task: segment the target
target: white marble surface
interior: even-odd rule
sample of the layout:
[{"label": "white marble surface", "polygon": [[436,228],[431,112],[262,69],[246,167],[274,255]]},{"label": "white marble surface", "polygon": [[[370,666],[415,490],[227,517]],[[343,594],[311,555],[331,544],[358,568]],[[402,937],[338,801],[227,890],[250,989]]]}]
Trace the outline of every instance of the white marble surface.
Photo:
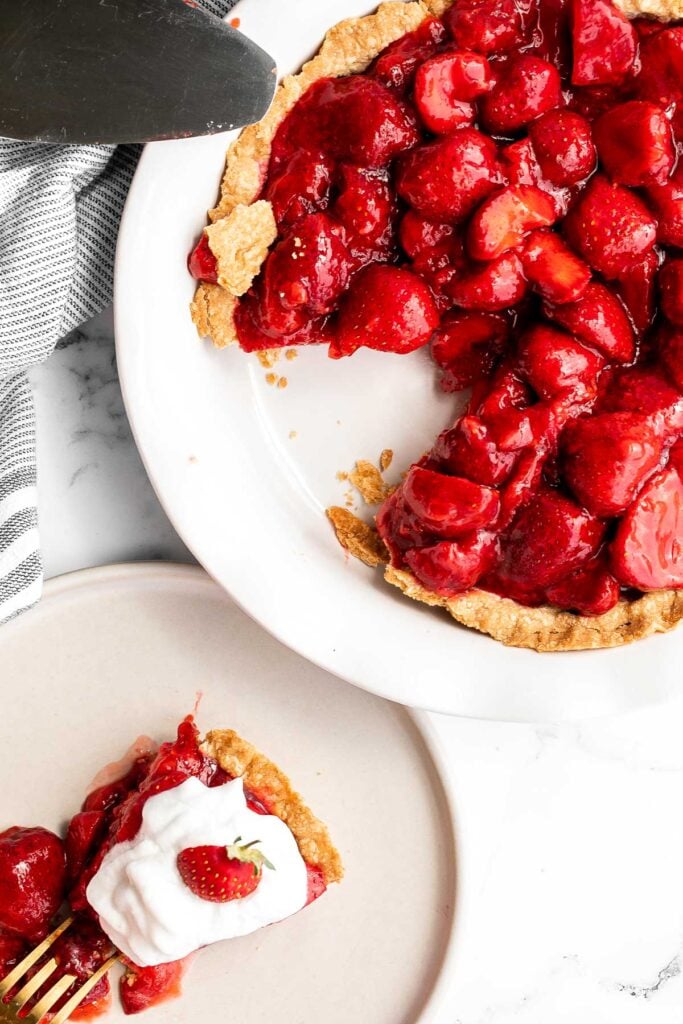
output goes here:
[{"label": "white marble surface", "polygon": [[[560,727],[487,723],[431,717],[446,746],[455,790],[460,847],[460,952],[447,1024],[674,1024],[681,1020],[683,996],[683,685],[681,700],[620,718]],[[106,562],[146,559],[191,560],[159,506],[134,447],[117,383],[110,314],[105,314],[69,338],[50,360],[32,373],[38,414],[40,523],[47,576]]]}]

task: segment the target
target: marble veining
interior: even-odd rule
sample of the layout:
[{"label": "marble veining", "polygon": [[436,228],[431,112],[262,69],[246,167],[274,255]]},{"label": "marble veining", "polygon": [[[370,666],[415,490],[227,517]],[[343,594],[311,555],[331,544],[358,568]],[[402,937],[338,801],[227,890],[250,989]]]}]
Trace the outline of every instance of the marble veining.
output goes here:
[{"label": "marble veining", "polygon": [[[455,791],[455,810],[459,841],[459,952],[445,1024],[671,1024],[681,1021],[683,998],[683,685],[680,699],[615,718],[558,726],[515,725],[430,717],[444,746]],[[47,576],[105,562],[155,558],[182,561],[191,558],[161,509],[138,457],[123,406],[116,372],[111,315],[107,312],[65,339],[50,359],[32,372],[38,419],[40,525]]]}]

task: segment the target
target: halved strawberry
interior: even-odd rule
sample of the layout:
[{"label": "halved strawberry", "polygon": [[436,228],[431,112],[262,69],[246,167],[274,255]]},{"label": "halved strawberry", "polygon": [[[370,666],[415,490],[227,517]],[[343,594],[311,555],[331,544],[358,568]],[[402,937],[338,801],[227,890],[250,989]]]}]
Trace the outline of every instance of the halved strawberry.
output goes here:
[{"label": "halved strawberry", "polygon": [[636,261],[630,264],[620,272],[616,284],[618,293],[630,315],[638,334],[642,337],[652,324],[656,311],[655,303],[656,279],[659,263],[659,257],[656,251],[649,250]]},{"label": "halved strawberry", "polygon": [[502,545],[500,560],[495,572],[498,582],[503,584],[507,594],[512,597],[552,586],[591,560],[602,543],[605,531],[605,525],[567,497],[552,489],[542,486],[519,513]]},{"label": "halved strawberry", "polygon": [[584,180],[592,173],[596,166],[597,156],[589,121],[578,113],[568,110],[552,110],[542,116],[530,126],[529,132],[535,155],[543,175],[550,181],[559,186],[568,186]]},{"label": "halved strawberry", "polygon": [[633,68],[637,52],[637,36],[631,24],[621,11],[609,0],[571,0],[572,42],[574,59],[572,75],[572,84],[581,86],[619,84]]},{"label": "halved strawberry", "polygon": [[416,30],[405,35],[389,45],[380,55],[367,73],[378,79],[387,87],[404,93],[411,84],[416,70],[420,63],[428,58],[443,41],[446,35],[446,30],[442,22],[437,18],[426,18]]},{"label": "halved strawberry", "polygon": [[441,537],[454,538],[475,530],[483,529],[494,522],[499,510],[499,498],[496,490],[459,477],[450,476],[414,465],[409,472],[402,486],[402,497],[406,504],[415,514],[429,531]]},{"label": "halved strawberry", "polygon": [[664,108],[672,108],[674,129],[679,136],[683,125],[683,111],[680,104],[683,99],[683,25],[668,28],[647,38],[642,44],[640,53],[642,65],[640,73],[634,83],[638,95]]},{"label": "halved strawberry", "polygon": [[501,180],[497,149],[492,139],[473,128],[464,127],[445,137],[408,153],[397,162],[396,187],[400,196],[419,213],[434,220],[456,222],[465,218],[473,208],[500,184]]},{"label": "halved strawberry", "polygon": [[619,362],[631,362],[635,354],[635,338],[633,329],[623,305],[608,287],[594,280],[588,284],[582,296],[574,303],[562,304],[545,301],[543,308],[544,315],[564,327],[578,338],[602,352],[608,359]]},{"label": "halved strawberry", "polygon": [[243,844],[241,837],[237,837],[232,844],[226,846],[208,845],[184,849],[177,855],[177,868],[183,883],[200,899],[211,902],[222,903],[245,898],[256,890],[261,881],[263,868],[275,869],[262,851],[256,848],[257,839]]},{"label": "halved strawberry", "polygon": [[527,287],[520,258],[513,252],[509,252],[482,266],[472,266],[461,275],[455,277],[448,290],[454,303],[465,309],[494,312],[514,306],[521,301],[526,291]]},{"label": "halved strawberry", "polygon": [[678,434],[683,430],[683,395],[667,381],[663,374],[658,368],[634,366],[630,368],[620,369],[610,374],[600,396],[598,404],[600,412],[631,412],[643,414],[651,418],[657,430],[665,437]]},{"label": "halved strawberry", "polygon": [[657,232],[657,239],[660,243],[683,249],[683,161],[679,163],[672,176],[667,182],[648,186],[647,192],[648,198],[656,214],[658,223]]},{"label": "halved strawberry", "polygon": [[342,299],[329,354],[334,358],[349,355],[362,346],[385,351],[407,353],[427,343],[439,321],[439,315],[428,286],[416,275],[405,269],[379,264],[370,264],[355,275],[348,290]]},{"label": "halved strawberry", "polygon": [[408,209],[402,218],[399,225],[399,239],[401,246],[408,256],[413,259],[433,249],[441,243],[451,239],[455,231],[453,224],[431,221],[415,211]]},{"label": "halved strawberry", "polygon": [[663,452],[663,438],[648,416],[635,413],[615,412],[583,417],[568,425],[563,435],[564,473],[568,484],[574,494],[591,513],[599,517],[611,517],[623,513],[633,500],[644,482],[658,467]]},{"label": "halved strawberry", "polygon": [[387,260],[395,248],[394,223],[397,213],[397,206],[394,194],[385,171],[379,171],[348,164],[341,164],[338,169],[336,184],[338,192],[333,208],[333,213],[345,229],[345,244],[354,257],[363,263],[373,260]]},{"label": "halved strawberry", "polygon": [[639,197],[623,186],[609,182],[602,174],[595,175],[565,220],[565,230],[570,243],[587,261],[595,269],[609,279],[617,277],[631,266],[653,246],[656,240],[656,222]]},{"label": "halved strawberry", "polygon": [[675,151],[671,127],[662,107],[646,101],[632,100],[615,107],[601,116],[594,124],[594,135],[600,159],[605,170],[612,180],[631,186],[643,186],[666,181],[674,165]]},{"label": "halved strawberry", "polygon": [[495,558],[496,546],[496,538],[494,534],[480,531],[465,536],[456,541],[443,541],[431,546],[407,551],[404,556],[405,562],[418,580],[431,591],[447,596],[451,596],[472,588],[491,567]]},{"label": "halved strawberry", "polygon": [[471,258],[480,261],[489,261],[520,245],[526,234],[534,228],[553,224],[557,218],[556,206],[547,194],[536,186],[520,185],[506,187],[488,197],[475,212],[469,224],[467,236],[467,247]]},{"label": "halved strawberry", "polygon": [[521,373],[541,399],[551,399],[562,393],[571,392],[573,396],[580,397],[595,391],[597,378],[605,363],[604,357],[587,348],[569,334],[547,325],[537,324],[521,335],[518,346],[518,363]]},{"label": "halved strawberry", "polygon": [[188,269],[191,275],[197,280],[215,284],[217,283],[217,261],[209,245],[208,237],[204,231],[195,247],[191,252],[188,258]]},{"label": "halved strawberry", "polygon": [[562,97],[560,77],[556,67],[548,61],[531,54],[522,54],[512,59],[504,68],[501,76],[489,93],[482,97],[480,108],[482,123],[487,130],[495,134],[506,135],[516,132],[548,111],[560,105]]},{"label": "halved strawberry", "polygon": [[546,590],[547,599],[556,607],[589,616],[603,615],[616,605],[620,596],[620,588],[618,582],[608,570],[604,556],[601,554],[581,568]]},{"label": "halved strawberry", "polygon": [[280,173],[269,179],[265,197],[271,202],[278,227],[291,227],[307,215],[324,210],[329,204],[334,164],[331,158],[321,151],[313,152],[303,150],[294,154],[288,163],[283,166]]},{"label": "halved strawberry", "polygon": [[543,471],[548,460],[548,452],[538,446],[516,454],[517,460],[513,472],[507,480],[501,496],[501,510],[497,524],[499,530],[503,531],[508,529],[519,513],[532,499],[537,493],[541,482]]},{"label": "halved strawberry", "polygon": [[447,51],[428,60],[419,67],[415,78],[414,99],[421,118],[428,130],[436,134],[445,134],[456,128],[474,121],[476,111],[471,101],[490,89],[492,80],[490,64],[485,57],[471,51]]},{"label": "halved strawberry", "polygon": [[459,46],[486,54],[497,53],[511,50],[523,40],[523,27],[519,7],[514,0],[459,0],[444,14],[444,23]]},{"label": "halved strawberry", "polygon": [[127,963],[125,972],[121,978],[119,991],[123,1010],[126,1015],[136,1014],[180,995],[182,978],[188,960],[182,960],[151,967],[140,967],[131,963]]},{"label": "halved strawberry", "polygon": [[554,184],[543,175],[530,138],[526,137],[504,147],[501,152],[501,163],[504,175],[511,185],[535,185],[548,194],[553,200],[558,217],[565,214],[571,197],[571,189]]},{"label": "halved strawberry", "polygon": [[507,342],[511,330],[505,317],[490,313],[464,312],[453,311],[445,315],[433,336],[431,344],[431,356],[443,371],[440,382],[442,390],[449,392],[462,390],[490,373]]},{"label": "halved strawberry", "polygon": [[664,314],[671,323],[679,327],[683,327],[683,258],[675,258],[669,257],[662,266],[659,272],[658,279],[661,307]]},{"label": "halved strawberry", "polygon": [[465,476],[477,483],[492,486],[501,485],[510,475],[518,458],[515,452],[503,452],[493,440],[489,427],[477,416],[467,415],[460,418],[453,428],[445,431],[439,436],[430,454],[430,459],[436,462],[442,468],[457,476]]},{"label": "halved strawberry", "polygon": [[541,229],[530,233],[520,254],[524,273],[532,289],[549,302],[561,304],[577,302],[585,292],[591,279],[591,271],[587,264],[576,255],[557,234],[547,229]]},{"label": "halved strawberry", "polygon": [[683,482],[676,469],[671,466],[653,476],[619,523],[611,548],[611,568],[621,585],[645,591],[683,587],[683,546],[680,539],[683,534]]},{"label": "halved strawberry", "polygon": [[424,250],[415,257],[409,268],[428,284],[438,308],[442,310],[449,309],[453,304],[449,292],[450,287],[465,264],[462,239],[453,231],[449,237],[445,237],[430,248]]}]

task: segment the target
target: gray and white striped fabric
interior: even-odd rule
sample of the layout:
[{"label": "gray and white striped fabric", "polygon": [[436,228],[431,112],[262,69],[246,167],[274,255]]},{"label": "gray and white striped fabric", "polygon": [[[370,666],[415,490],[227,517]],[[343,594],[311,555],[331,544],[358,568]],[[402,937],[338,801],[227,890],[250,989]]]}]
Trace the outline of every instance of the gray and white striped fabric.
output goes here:
[{"label": "gray and white striped fabric", "polygon": [[[63,336],[104,308],[111,301],[113,262],[120,215],[140,151],[140,146],[57,146],[0,139],[0,623],[35,604],[42,592],[42,569],[39,545],[36,479],[37,475],[33,404],[26,370],[46,358]],[[235,0],[204,0],[203,6],[214,15],[225,16]]]}]

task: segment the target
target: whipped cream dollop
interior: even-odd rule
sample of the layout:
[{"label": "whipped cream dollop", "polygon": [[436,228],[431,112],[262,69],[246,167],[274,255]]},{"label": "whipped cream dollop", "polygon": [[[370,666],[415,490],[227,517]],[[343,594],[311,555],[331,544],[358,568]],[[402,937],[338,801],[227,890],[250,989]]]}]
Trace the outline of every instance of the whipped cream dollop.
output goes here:
[{"label": "whipped cream dollop", "polygon": [[[139,966],[151,966],[177,960],[210,943],[243,935],[283,919],[302,909],[307,899],[307,869],[296,842],[287,825],[276,816],[258,814],[247,807],[241,778],[210,789],[195,778],[190,778],[177,787],[152,796],[144,805],[141,828],[134,839],[111,847],[87,889],[87,899],[100,918],[101,927],[120,950]],[[245,842],[255,841],[276,870],[264,869],[257,889],[246,897],[225,903],[214,903],[201,899],[184,884],[177,867],[177,855],[183,850],[195,846],[232,844],[238,836]]]}]

